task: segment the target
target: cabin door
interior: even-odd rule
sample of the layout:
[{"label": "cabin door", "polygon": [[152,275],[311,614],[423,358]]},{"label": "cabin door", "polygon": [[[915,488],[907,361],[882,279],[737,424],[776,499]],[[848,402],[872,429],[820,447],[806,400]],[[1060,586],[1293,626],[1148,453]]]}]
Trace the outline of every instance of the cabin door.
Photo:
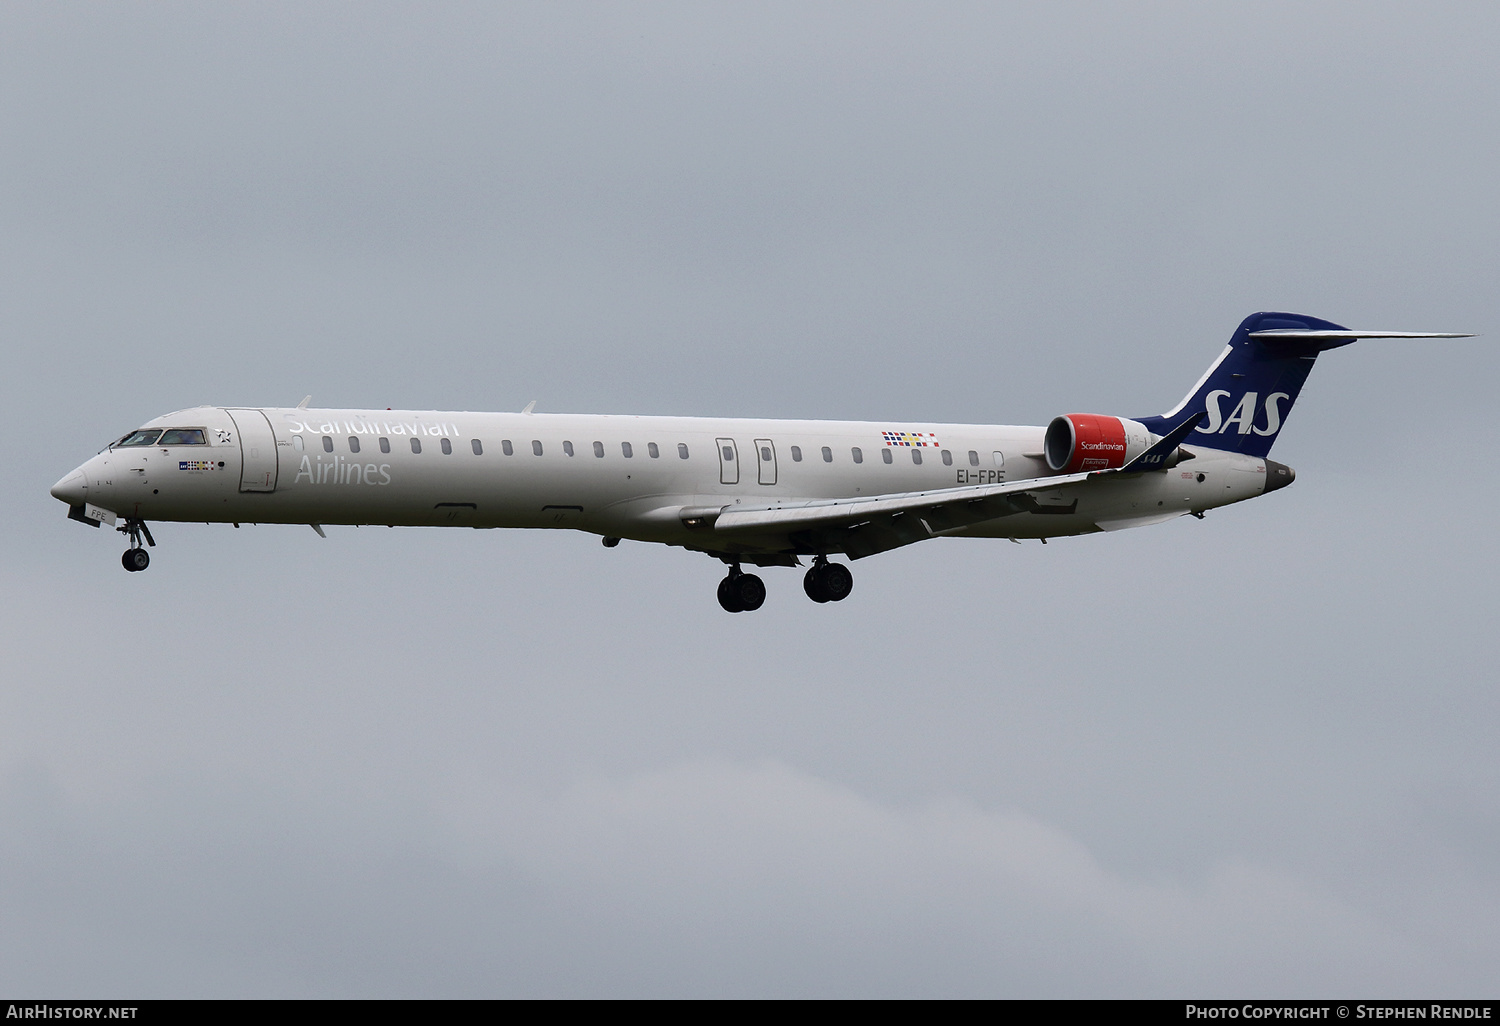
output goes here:
[{"label": "cabin door", "polygon": [[242,458],[240,492],[271,492],[275,490],[278,476],[277,448],[270,423],[260,409],[231,409],[226,411],[234,422],[238,431]]}]

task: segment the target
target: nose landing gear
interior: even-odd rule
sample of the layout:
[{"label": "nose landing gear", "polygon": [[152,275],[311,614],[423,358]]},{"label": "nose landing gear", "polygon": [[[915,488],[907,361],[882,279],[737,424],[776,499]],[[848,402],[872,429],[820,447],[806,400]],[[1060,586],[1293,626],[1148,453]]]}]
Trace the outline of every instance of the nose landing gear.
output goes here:
[{"label": "nose landing gear", "polygon": [[123,525],[116,529],[123,533],[127,533],[130,541],[130,547],[123,553],[121,561],[125,570],[132,572],[144,571],[149,565],[150,559],[148,552],[141,545],[141,539],[143,535],[147,544],[154,548],[156,543],[144,521],[136,519],[126,519]]},{"label": "nose landing gear", "polygon": [[756,575],[743,573],[737,565],[730,569],[729,574],[723,579],[718,587],[718,599],[722,608],[731,613],[756,610],[762,606],[766,596],[766,590],[762,579]]},{"label": "nose landing gear", "polygon": [[829,562],[826,556],[817,556],[804,578],[804,592],[814,601],[820,603],[841,601],[851,593],[853,582],[851,573],[844,565]]}]

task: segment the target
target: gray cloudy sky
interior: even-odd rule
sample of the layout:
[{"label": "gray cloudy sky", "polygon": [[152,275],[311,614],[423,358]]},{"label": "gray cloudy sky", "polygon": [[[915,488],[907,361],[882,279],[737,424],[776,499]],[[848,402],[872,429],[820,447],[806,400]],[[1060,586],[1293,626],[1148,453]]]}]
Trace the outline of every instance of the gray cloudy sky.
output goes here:
[{"label": "gray cloudy sky", "polygon": [[[814,4],[6,4],[0,12],[0,388],[8,417],[12,540],[0,579],[0,992],[58,996],[913,995],[1495,995],[1500,977],[1500,690],[1496,686],[1495,398],[1500,9],[1477,3]],[[1150,414],[1174,404],[1248,312],[1296,310],[1360,327],[1484,332],[1472,343],[1365,342],[1322,359],[1274,453],[1300,472],[1294,488],[1193,521],[1045,546],[943,540],[860,561],[850,601],[814,607],[793,571],[766,571],[771,598],[757,615],[727,616],[712,598],[721,567],[700,555],[564,534],[162,525],[149,573],[121,572],[119,538],[69,522],[46,488],[110,439],[151,417],[196,403],[353,406],[568,411],[1041,423],[1064,411]]]}]

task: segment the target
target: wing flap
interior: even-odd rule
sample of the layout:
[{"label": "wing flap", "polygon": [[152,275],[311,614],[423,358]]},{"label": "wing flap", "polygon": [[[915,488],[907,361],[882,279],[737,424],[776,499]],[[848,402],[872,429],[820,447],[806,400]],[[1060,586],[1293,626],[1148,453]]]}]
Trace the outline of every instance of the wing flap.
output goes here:
[{"label": "wing flap", "polygon": [[824,531],[844,534],[840,544],[849,543],[870,555],[966,526],[1038,507],[1030,494],[1088,480],[1092,471],[993,484],[974,484],[922,492],[907,492],[848,499],[834,499],[758,508],[730,508],[719,514],[713,529],[721,534],[765,534],[769,532],[806,532],[809,539]]}]

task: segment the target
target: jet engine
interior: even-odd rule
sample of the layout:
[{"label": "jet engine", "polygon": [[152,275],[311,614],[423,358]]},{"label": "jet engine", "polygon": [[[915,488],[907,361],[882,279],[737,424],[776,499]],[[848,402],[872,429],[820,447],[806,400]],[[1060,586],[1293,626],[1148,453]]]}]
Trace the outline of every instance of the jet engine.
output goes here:
[{"label": "jet engine", "polygon": [[1080,471],[1110,469],[1123,466],[1150,447],[1157,439],[1144,425],[1136,421],[1117,417],[1091,414],[1071,414],[1054,418],[1046,429],[1044,451],[1047,466],[1055,472],[1075,473]]}]

